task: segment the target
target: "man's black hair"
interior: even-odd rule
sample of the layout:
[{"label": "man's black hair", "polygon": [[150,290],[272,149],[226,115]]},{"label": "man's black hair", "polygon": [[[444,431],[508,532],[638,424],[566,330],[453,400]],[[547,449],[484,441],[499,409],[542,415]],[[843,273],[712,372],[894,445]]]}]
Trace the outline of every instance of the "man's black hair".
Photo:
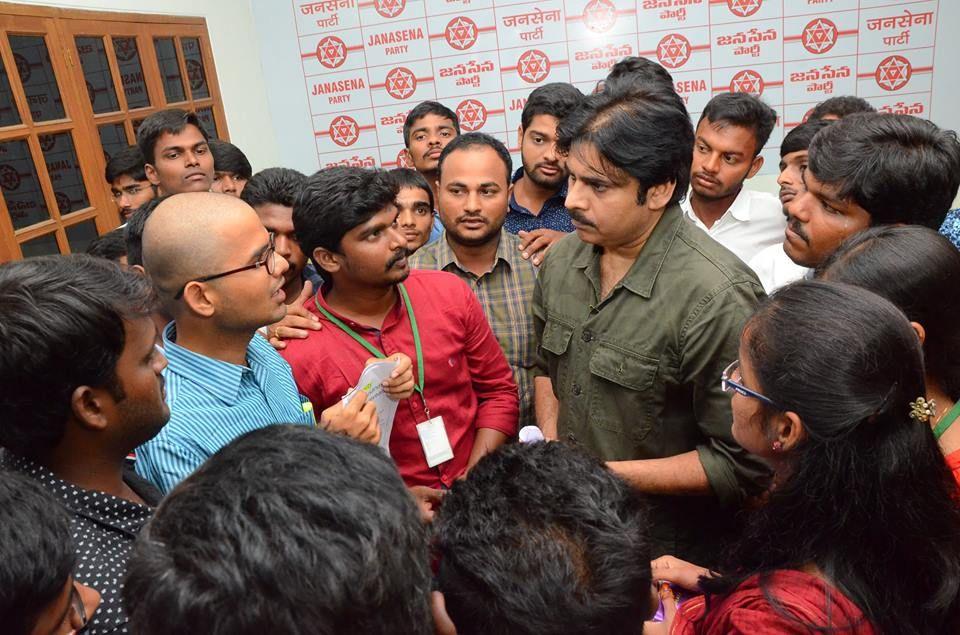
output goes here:
[{"label": "man's black hair", "polygon": [[512,174],[512,160],[509,151],[501,141],[485,133],[471,132],[459,136],[455,138],[443,148],[438,160],[437,176],[439,181],[445,159],[453,152],[474,149],[481,147],[488,147],[494,150],[504,163],[506,172],[506,183],[510,185]]},{"label": "man's black hair", "polygon": [[387,171],[380,169],[367,169],[356,167],[339,166],[321,170],[307,178],[293,207],[293,221],[298,241],[308,258],[312,258],[315,250],[320,247],[332,252],[339,252],[343,236],[352,229],[366,222],[375,215],[394,203],[398,190],[396,184]]},{"label": "man's black hair", "polygon": [[833,120],[810,120],[798,125],[785,135],[780,148],[780,156],[781,158],[791,153],[808,150],[813,137],[822,129],[832,124]]},{"label": "man's black hair", "polygon": [[91,242],[86,250],[87,254],[116,262],[119,262],[120,258],[127,255],[127,247],[126,240],[123,228],[118,228],[100,236]]},{"label": "man's black hair", "polygon": [[753,133],[755,141],[754,158],[759,154],[769,139],[771,133],[777,122],[777,112],[759,98],[750,94],[741,92],[725,92],[717,95],[709,101],[701,114],[698,124],[706,119],[710,124],[722,127],[731,125],[750,129]]},{"label": "man's black hair", "polygon": [[448,613],[461,635],[524,634],[637,633],[650,611],[651,584],[650,553],[646,532],[648,518],[640,495],[592,456],[559,442],[507,445],[480,460],[466,480],[455,483],[435,519],[436,544],[441,560],[438,579]]},{"label": "man's black hair", "polygon": [[405,145],[408,149],[410,145],[410,135],[413,128],[417,121],[427,115],[433,114],[450,120],[458,135],[460,134],[460,129],[459,120],[457,114],[444,105],[434,101],[424,101],[419,104],[410,111],[405,120],[403,128],[403,136]]},{"label": "man's black hair", "polygon": [[61,441],[65,426],[72,413],[72,394],[78,386],[107,387],[118,401],[124,396],[115,368],[125,345],[124,321],[150,315],[156,304],[154,288],[146,278],[109,261],[84,254],[32,258],[0,265],[0,386],[4,386],[0,394],[0,445],[19,455],[34,458],[53,448]]},{"label": "man's black hair", "polygon": [[116,152],[106,164],[105,173],[105,180],[109,185],[122,176],[128,176],[134,180],[141,181],[147,180],[145,172],[145,162],[143,154],[138,146],[134,145],[123,149]]},{"label": "man's black hair", "polygon": [[836,189],[838,198],[855,202],[871,215],[871,224],[917,224],[937,229],[942,225],[960,186],[960,144],[954,131],[941,129],[929,121],[906,115],[886,114],[856,114],[841,119],[818,133],[809,146],[809,169],[819,181]]},{"label": "man's black hair", "polygon": [[418,188],[422,190],[427,194],[431,210],[436,209],[434,199],[433,192],[425,177],[419,171],[409,168],[396,168],[389,172],[390,177],[396,183],[398,190],[406,188]]},{"label": "man's black hair", "polygon": [[33,632],[36,622],[43,610],[60,597],[76,563],[76,558],[69,517],[60,503],[35,480],[14,472],[0,471],[0,621],[3,625],[3,632],[12,635],[28,635]]},{"label": "man's black hair", "polygon": [[521,126],[526,130],[530,125],[534,117],[540,115],[550,115],[560,120],[582,103],[584,96],[582,92],[571,84],[563,82],[556,82],[547,84],[537,88],[531,92],[524,106],[521,116]]},{"label": "man's black hair", "polygon": [[830,98],[818,104],[811,112],[807,121],[819,120],[826,116],[833,115],[840,119],[852,114],[859,113],[873,113],[877,110],[863,98],[850,95],[845,96],[839,96]]},{"label": "man's black hair", "polygon": [[675,189],[668,205],[676,204],[685,196],[689,184],[694,138],[693,130],[688,113],[680,97],[674,91],[665,91],[661,87],[624,93],[601,93],[589,96],[581,107],[569,114],[558,127],[558,152],[569,153],[574,146],[583,143],[594,146],[603,162],[614,169],[639,181],[639,202],[644,203],[648,188],[661,184],[675,183]]},{"label": "man's black hair", "polygon": [[144,119],[137,130],[137,144],[144,158],[145,163],[154,164],[156,160],[154,152],[157,141],[162,135],[167,133],[176,135],[182,132],[187,125],[192,125],[198,128],[205,139],[209,140],[208,134],[195,113],[176,108],[170,108],[153,113]]},{"label": "man's black hair", "polygon": [[214,168],[215,172],[225,172],[234,174],[244,179],[249,180],[253,174],[251,165],[245,155],[238,147],[231,143],[221,140],[211,139],[208,144],[214,160]]},{"label": "man's black hair", "polygon": [[433,632],[429,601],[431,579],[426,530],[393,462],[376,446],[307,426],[276,425],[252,431],[221,449],[166,497],[137,539],[122,592],[133,632],[143,635],[183,633],[250,633],[387,635],[392,633],[425,634]]},{"label": "man's black hair", "polygon": [[263,170],[255,174],[249,179],[240,196],[242,200],[252,207],[267,204],[273,204],[292,208],[300,192],[306,183],[307,177],[300,172],[289,168],[276,167]]},{"label": "man's black hair", "polygon": [[638,90],[660,88],[675,91],[674,82],[670,73],[659,63],[644,57],[629,56],[622,59],[613,65],[604,82],[603,92],[615,95]]},{"label": "man's black hair", "polygon": [[128,266],[138,265],[143,267],[143,259],[142,238],[145,225],[149,217],[160,203],[167,199],[169,195],[155,197],[141,206],[129,217],[124,229],[124,236],[126,244]]}]

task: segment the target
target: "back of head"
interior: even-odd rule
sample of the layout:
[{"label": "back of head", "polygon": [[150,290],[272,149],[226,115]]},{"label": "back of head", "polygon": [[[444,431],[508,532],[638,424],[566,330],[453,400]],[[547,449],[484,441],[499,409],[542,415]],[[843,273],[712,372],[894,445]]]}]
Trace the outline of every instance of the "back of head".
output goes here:
[{"label": "back of head", "polygon": [[273,204],[292,208],[298,195],[306,182],[307,177],[300,172],[289,168],[276,167],[263,170],[250,177],[239,198],[255,209],[258,205]]},{"label": "back of head", "polygon": [[818,133],[809,147],[809,168],[818,180],[837,189],[839,198],[852,200],[871,215],[872,224],[917,224],[938,229],[943,222],[960,186],[960,143],[955,132],[941,129],[929,121],[906,115],[886,114],[859,114],[846,117]]},{"label": "back of head", "polygon": [[503,162],[506,175],[505,183],[509,185],[512,174],[512,160],[509,151],[501,141],[490,135],[478,132],[471,132],[459,136],[448,143],[443,149],[438,159],[438,165],[437,172],[439,181],[442,171],[442,167],[446,158],[453,152],[474,150],[487,147],[495,151]]},{"label": "back of head", "polygon": [[307,256],[312,257],[315,250],[321,247],[332,252],[338,252],[342,238],[348,231],[362,224],[394,202],[398,189],[388,172],[380,169],[368,169],[341,166],[321,170],[309,177],[299,195],[293,209],[293,221],[299,243]]},{"label": "back of head", "polygon": [[584,96],[579,90],[571,84],[562,82],[557,82],[541,86],[532,91],[528,97],[521,115],[521,126],[525,129],[529,127],[534,117],[540,115],[550,115],[561,121],[570,112],[582,103]]},{"label": "back of head", "polygon": [[389,171],[389,175],[399,190],[407,188],[415,188],[420,189],[427,194],[431,209],[436,209],[433,192],[425,177],[421,173],[414,169],[408,168],[396,168]]},{"label": "back of head", "polygon": [[758,155],[766,144],[777,120],[776,112],[759,98],[751,94],[740,92],[726,92],[713,97],[705,107],[700,117],[700,122],[707,120],[712,125],[722,127],[730,125],[741,127],[751,130],[755,139],[754,156]]},{"label": "back of head", "polygon": [[439,582],[447,610],[460,634],[598,634],[637,633],[650,612],[650,552],[646,537],[647,514],[638,494],[590,455],[560,443],[535,443],[504,446],[481,460],[465,480],[454,484],[435,521],[436,543],[441,558]]},{"label": "back of head", "polygon": [[782,158],[791,153],[808,150],[811,142],[814,137],[819,131],[833,123],[833,120],[812,120],[798,125],[785,135],[780,148],[780,156]]},{"label": "back of head", "polygon": [[810,113],[807,121],[821,120],[825,118],[834,119],[841,119],[851,114],[864,113],[873,113],[877,110],[864,99],[860,97],[848,95],[830,98],[818,104]]},{"label": "back of head", "polygon": [[678,203],[686,194],[689,183],[694,139],[693,129],[687,112],[680,97],[673,91],[653,88],[619,94],[604,92],[586,97],[583,104],[567,116],[558,127],[558,152],[569,153],[577,144],[589,144],[595,147],[604,162],[614,169],[637,179],[640,183],[641,200],[649,187],[670,182],[675,183],[675,190],[668,204]]},{"label": "back of head", "polygon": [[28,635],[33,632],[35,623],[41,612],[61,595],[74,567],[76,559],[69,517],[59,502],[36,481],[13,472],[0,471],[0,621],[3,625],[3,632],[12,635]]},{"label": "back of head", "polygon": [[167,496],[139,537],[129,564],[123,594],[133,632],[146,635],[189,632],[240,635],[257,633],[314,634],[432,633],[429,604],[430,576],[426,533],[414,504],[389,458],[377,447],[309,427],[278,425],[253,431],[223,448]]},{"label": "back of head", "polygon": [[111,183],[122,176],[128,176],[135,180],[140,181],[147,180],[144,166],[145,162],[143,154],[138,146],[130,146],[115,153],[107,163],[105,170],[105,182]]},{"label": "back of head", "polygon": [[226,172],[234,174],[246,179],[250,179],[252,175],[252,168],[245,154],[235,145],[226,141],[211,139],[208,144],[214,159],[214,170],[217,172]]},{"label": "back of head", "polygon": [[923,326],[925,333],[923,346],[926,372],[952,400],[960,400],[960,330],[955,326],[960,310],[960,253],[948,239],[929,228],[908,225],[875,227],[855,234],[836,250],[817,270],[817,277],[831,281],[842,282],[865,288],[889,300],[901,309],[909,319]]},{"label": "back of head", "polygon": [[124,229],[118,228],[98,237],[90,243],[86,250],[87,254],[116,262],[120,262],[121,258],[127,255],[127,249]]},{"label": "back of head", "polygon": [[644,57],[629,56],[622,59],[613,65],[604,82],[603,91],[612,94],[617,94],[645,89],[663,89],[674,90],[673,78],[667,70],[657,62]]},{"label": "back of head", "polygon": [[459,120],[457,114],[439,102],[431,101],[424,101],[417,105],[408,113],[403,126],[403,136],[405,145],[409,148],[410,142],[410,135],[414,125],[421,119],[428,115],[436,115],[451,121],[457,134],[460,134]]},{"label": "back of head", "polygon": [[78,386],[106,387],[120,391],[115,367],[125,345],[124,321],[149,315],[156,303],[153,288],[145,278],[112,262],[84,254],[32,258],[0,265],[0,387],[0,420],[0,445],[19,455],[36,457],[54,448],[62,439],[66,423],[72,415],[71,396]]},{"label": "back of head", "polygon": [[168,195],[155,197],[136,210],[129,218],[123,230],[126,244],[127,260],[129,266],[143,266],[142,243],[143,230],[148,219],[159,204],[168,198]]},{"label": "back of head", "polygon": [[210,139],[195,113],[176,108],[170,108],[153,113],[144,119],[137,130],[137,144],[144,158],[145,163],[154,164],[156,160],[154,152],[157,141],[164,134],[180,134],[188,124],[197,127],[205,139]]}]

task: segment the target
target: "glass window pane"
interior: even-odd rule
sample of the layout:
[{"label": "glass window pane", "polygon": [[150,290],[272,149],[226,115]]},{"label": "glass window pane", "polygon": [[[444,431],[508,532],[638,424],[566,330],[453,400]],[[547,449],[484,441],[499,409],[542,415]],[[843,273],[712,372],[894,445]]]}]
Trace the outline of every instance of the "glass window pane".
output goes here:
[{"label": "glass window pane", "polygon": [[137,44],[136,37],[113,37],[112,40],[120,74],[124,93],[127,101],[128,109],[142,108],[151,106]]},{"label": "glass window pane", "polygon": [[185,61],[192,99],[210,98],[210,94],[203,62],[199,38],[181,38],[181,45]]},{"label": "glass window pane", "polygon": [[182,102],[186,99],[173,38],[156,38],[154,41],[158,63],[166,97],[168,103]]},{"label": "glass window pane", "polygon": [[5,66],[0,60],[0,126],[6,126],[15,125],[21,123],[21,119],[14,100]]},{"label": "glass window pane", "polygon": [[105,160],[109,161],[116,152],[125,148],[130,145],[127,139],[123,123],[102,124],[98,129]]},{"label": "glass window pane", "polygon": [[56,238],[55,231],[41,236],[22,243],[20,246],[24,258],[46,255],[56,255],[61,253]]},{"label": "glass window pane", "polygon": [[54,191],[58,209],[61,215],[90,206],[71,134],[67,132],[47,135],[40,135],[39,140]]},{"label": "glass window pane", "polygon": [[45,41],[43,36],[25,35],[9,35],[9,41],[31,113],[33,121],[47,121],[65,118],[65,112]]},{"label": "glass window pane", "polygon": [[27,140],[20,139],[0,143],[0,185],[14,229],[18,230],[49,219],[49,212],[43,196],[36,170],[31,157]]},{"label": "glass window pane", "polygon": [[75,224],[66,228],[66,236],[72,253],[81,253],[85,252],[91,242],[99,236],[95,221],[90,220]]},{"label": "glass window pane", "polygon": [[211,107],[199,108],[196,111],[197,116],[204,128],[210,138],[215,139],[220,139],[219,133],[217,129],[212,106]]},{"label": "glass window pane", "polygon": [[94,113],[116,112],[120,109],[102,37],[75,37],[78,55],[86,82],[87,91]]}]

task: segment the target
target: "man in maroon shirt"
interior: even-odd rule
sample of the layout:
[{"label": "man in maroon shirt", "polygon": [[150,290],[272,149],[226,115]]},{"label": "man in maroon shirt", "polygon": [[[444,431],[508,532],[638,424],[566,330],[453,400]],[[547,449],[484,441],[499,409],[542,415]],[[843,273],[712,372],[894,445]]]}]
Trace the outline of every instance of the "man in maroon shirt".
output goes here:
[{"label": "man in maroon shirt", "polygon": [[290,340],[282,354],[290,364],[300,391],[320,410],[342,398],[358,380],[371,354],[390,356],[401,352],[413,360],[417,388],[412,396],[398,403],[388,447],[406,484],[446,488],[484,456],[516,433],[519,414],[518,393],[510,368],[473,291],[455,275],[437,271],[409,271],[407,242],[397,225],[396,186],[385,171],[346,167],[326,169],[309,178],[294,206],[293,219],[296,234],[304,252],[311,255],[326,283],[304,306],[323,322],[323,328],[304,340]]}]

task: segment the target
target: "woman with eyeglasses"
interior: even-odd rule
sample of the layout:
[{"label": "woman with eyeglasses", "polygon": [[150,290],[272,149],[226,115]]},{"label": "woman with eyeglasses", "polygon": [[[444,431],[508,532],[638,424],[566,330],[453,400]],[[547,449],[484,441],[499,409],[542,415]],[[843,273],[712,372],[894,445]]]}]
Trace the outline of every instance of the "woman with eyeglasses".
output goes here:
[{"label": "woman with eyeglasses", "polygon": [[716,573],[667,556],[653,562],[653,577],[705,594],[683,603],[673,617],[671,598],[665,600],[668,618],[661,631],[677,634],[782,633],[912,634],[960,633],[960,495],[929,427],[922,354],[918,337],[901,312],[890,302],[861,288],[812,280],[785,287],[767,300],[743,328],[738,359],[724,374],[722,387],[732,393],[733,435],[744,448],[768,461],[774,474],[768,497],[761,508],[748,512],[742,537],[729,550],[726,566]]}]

